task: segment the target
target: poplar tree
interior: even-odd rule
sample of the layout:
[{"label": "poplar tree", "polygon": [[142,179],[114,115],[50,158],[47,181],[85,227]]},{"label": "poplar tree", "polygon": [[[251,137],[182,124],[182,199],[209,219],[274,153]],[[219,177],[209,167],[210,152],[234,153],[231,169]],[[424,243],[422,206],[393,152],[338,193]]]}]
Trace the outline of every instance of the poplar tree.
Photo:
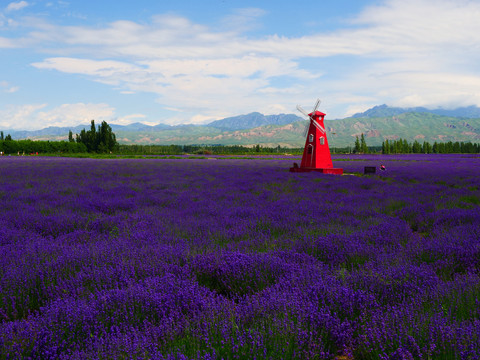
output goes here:
[{"label": "poplar tree", "polygon": [[365,139],[364,135],[362,132],[360,142],[361,152],[365,154],[368,153],[368,149]]},{"label": "poplar tree", "polygon": [[387,138],[385,141],[385,152],[383,153],[388,154],[392,153],[391,152],[391,146]]},{"label": "poplar tree", "polygon": [[361,148],[360,141],[357,135],[356,137],[354,151],[356,153],[357,153],[361,152]]},{"label": "poplar tree", "polygon": [[95,123],[92,119],[90,130],[86,131],[84,128],[76,138],[77,143],[83,143],[86,147],[88,152],[100,152],[104,153],[113,151],[118,144],[116,140],[116,137],[111,128],[104,120],[101,125],[98,126],[98,132],[95,127]]}]

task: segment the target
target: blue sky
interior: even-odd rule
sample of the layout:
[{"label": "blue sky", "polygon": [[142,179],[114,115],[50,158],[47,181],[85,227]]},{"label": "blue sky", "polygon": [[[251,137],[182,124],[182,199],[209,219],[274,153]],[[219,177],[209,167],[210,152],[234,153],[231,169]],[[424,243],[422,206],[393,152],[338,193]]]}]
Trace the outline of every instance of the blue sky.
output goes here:
[{"label": "blue sky", "polygon": [[110,0],[100,1],[34,0],[0,1],[0,129],[38,129],[50,126],[70,126],[89,123],[91,119],[117,124],[140,122],[151,124],[207,123],[222,118],[257,111],[266,114],[297,113],[295,106],[299,104],[308,109],[319,97],[322,101],[320,108],[329,119],[342,118],[381,104],[406,107],[417,106],[452,108],[480,104],[480,0],[386,0],[276,1],[222,0],[184,1]]}]

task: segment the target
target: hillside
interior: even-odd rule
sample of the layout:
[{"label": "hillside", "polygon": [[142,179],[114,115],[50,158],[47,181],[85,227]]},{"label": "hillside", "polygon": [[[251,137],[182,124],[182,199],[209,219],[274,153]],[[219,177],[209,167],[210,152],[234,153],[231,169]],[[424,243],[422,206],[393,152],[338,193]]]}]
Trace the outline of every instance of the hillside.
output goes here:
[{"label": "hillside", "polygon": [[261,126],[274,125],[285,125],[294,122],[298,121],[302,118],[292,114],[269,115],[265,115],[255,112],[250,114],[227,118],[220,120],[214,121],[206,125],[209,127],[212,127],[228,131],[233,131],[249,129],[256,128]]},{"label": "hillside", "polygon": [[351,143],[355,136],[359,136],[364,133],[368,145],[380,145],[385,139],[394,140],[400,138],[406,139],[410,142],[416,140],[420,142],[426,141],[431,143],[435,142],[462,141],[480,142],[480,119],[469,119],[450,117],[424,113],[406,113],[396,116],[372,118],[352,118],[327,122],[328,129],[329,133],[336,134],[338,144],[344,144]]},{"label": "hillside", "polygon": [[455,109],[428,109],[423,107],[405,108],[394,107],[390,107],[384,104],[382,105],[376,106],[362,113],[358,113],[352,116],[354,118],[366,118],[389,117],[406,113],[426,113],[444,116],[456,117],[469,118],[469,119],[476,118],[480,118],[480,108],[475,106],[463,107]]},{"label": "hillside", "polygon": [[[206,125],[184,125],[172,126],[161,124],[153,126],[137,123],[124,126],[112,124],[112,128],[120,144],[193,144],[252,145],[298,147],[304,146],[303,131],[307,122],[296,115],[272,115],[266,116],[259,113],[253,113],[245,115],[218,120]],[[407,139],[410,143],[415,140],[432,142],[463,141],[480,142],[480,116],[476,118],[440,115],[429,112],[409,112],[403,109],[380,106],[349,118],[338,120],[325,120],[330,147],[353,146],[356,137],[364,133],[368,145],[372,146],[381,145],[384,140]],[[66,140],[70,129],[76,133],[88,125],[64,128],[51,127],[37,131],[5,132],[11,134],[14,139],[30,138],[36,140]],[[478,108],[460,108],[458,112],[475,114]]]}]

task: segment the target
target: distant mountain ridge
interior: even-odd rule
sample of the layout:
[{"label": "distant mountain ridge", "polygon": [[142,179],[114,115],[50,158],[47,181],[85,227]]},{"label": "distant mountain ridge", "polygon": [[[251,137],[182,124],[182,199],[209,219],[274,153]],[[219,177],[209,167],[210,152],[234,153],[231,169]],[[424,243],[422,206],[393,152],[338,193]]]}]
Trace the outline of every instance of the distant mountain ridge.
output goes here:
[{"label": "distant mountain ridge", "polygon": [[207,124],[206,126],[217,128],[223,130],[232,131],[241,130],[263,126],[268,125],[285,125],[303,119],[293,114],[265,115],[255,112],[249,114],[226,118],[221,120],[217,120]]},{"label": "distant mountain ridge", "polygon": [[[380,145],[386,139],[392,140],[400,138],[410,141],[430,142],[463,141],[480,142],[480,109],[474,106],[452,110],[416,108],[404,109],[380,105],[349,118],[333,120],[325,120],[330,147],[352,146],[357,136],[365,135],[368,146]],[[306,142],[303,133],[306,122],[303,118],[292,114],[265,115],[255,112],[249,114],[236,116],[214,121],[204,125],[192,125],[187,124],[173,126],[162,124],[152,126],[140,123],[125,125],[110,124],[117,137],[117,141],[122,144],[157,144],[166,145],[170,144],[239,145],[251,145],[301,147]],[[75,134],[91,125],[80,125],[73,127],[51,127],[34,131],[13,131],[3,130],[5,135],[10,134],[15,139],[50,140],[67,140],[69,129]]]},{"label": "distant mountain ridge", "polygon": [[352,118],[360,118],[365,117],[369,118],[393,116],[402,114],[407,113],[428,113],[437,115],[454,117],[471,118],[480,118],[480,108],[476,106],[462,107],[454,109],[444,109],[440,108],[436,109],[428,109],[424,107],[403,108],[395,107],[390,107],[384,104],[382,105],[376,106],[362,113],[358,113],[352,116]]}]

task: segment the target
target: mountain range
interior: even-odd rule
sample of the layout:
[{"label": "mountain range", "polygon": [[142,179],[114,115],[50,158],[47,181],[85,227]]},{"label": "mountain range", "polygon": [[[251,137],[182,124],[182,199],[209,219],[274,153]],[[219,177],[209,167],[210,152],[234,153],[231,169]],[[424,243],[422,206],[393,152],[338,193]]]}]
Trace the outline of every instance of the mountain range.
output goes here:
[{"label": "mountain range", "polygon": [[406,113],[428,113],[437,115],[455,117],[476,118],[480,118],[480,108],[475,106],[463,107],[458,108],[454,109],[445,109],[441,108],[435,109],[429,109],[422,107],[401,108],[399,107],[390,107],[384,104],[385,105],[376,106],[362,113],[358,113],[352,116],[354,118],[362,118],[366,117],[370,118],[394,116]]},{"label": "mountain range", "polygon": [[[364,134],[368,145],[373,146],[380,145],[384,140],[407,139],[410,143],[415,140],[432,142],[463,141],[480,142],[480,108],[474,106],[458,108],[453,110],[417,108],[400,108],[381,105],[344,119],[324,120],[330,147],[353,146],[356,137]],[[163,144],[247,145],[298,147],[303,147],[305,140],[302,134],[307,123],[304,118],[291,114],[265,115],[256,112],[237,116],[214,121],[205,125],[179,125],[173,126],[162,124],[152,126],[139,123],[124,125],[109,124],[117,137],[117,141],[122,144]],[[74,134],[91,125],[79,125],[74,127],[49,127],[34,131],[13,131],[4,130],[5,134],[9,133],[15,139],[50,140],[66,140],[70,129]]]}]

